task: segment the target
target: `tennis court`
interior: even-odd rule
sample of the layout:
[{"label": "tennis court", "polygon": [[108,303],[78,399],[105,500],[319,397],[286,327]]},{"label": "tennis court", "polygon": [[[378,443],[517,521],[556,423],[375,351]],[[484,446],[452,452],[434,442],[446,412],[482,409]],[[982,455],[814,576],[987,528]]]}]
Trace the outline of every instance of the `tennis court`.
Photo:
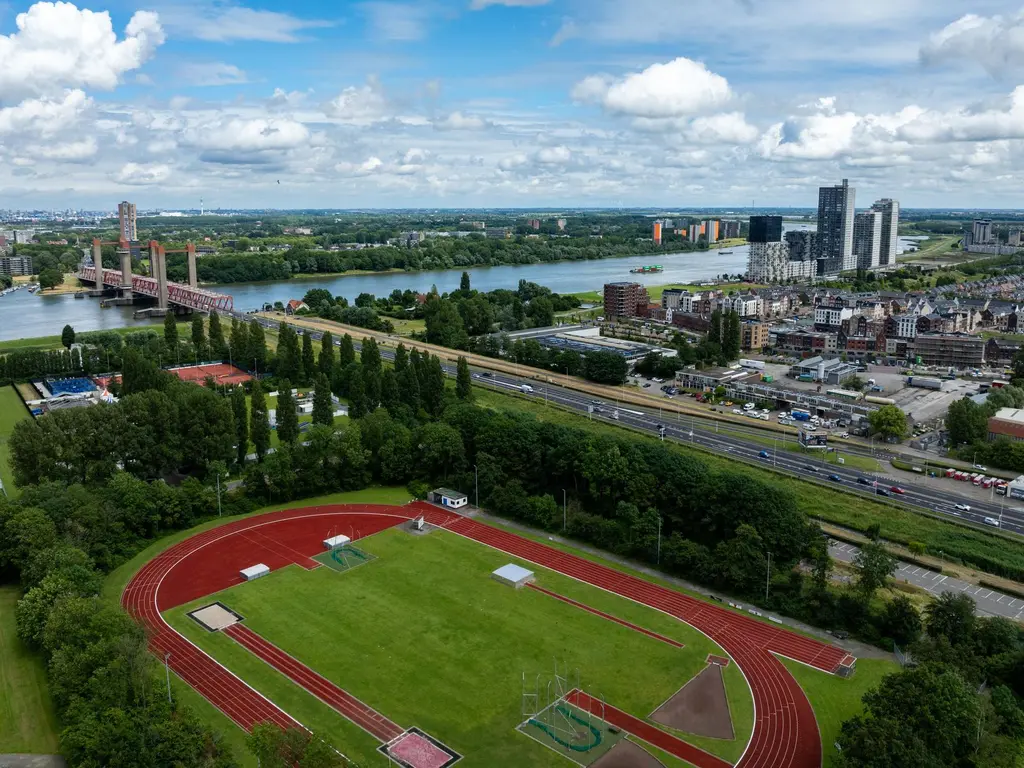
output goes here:
[{"label": "tennis court", "polygon": [[223,363],[213,363],[193,366],[186,366],[168,369],[170,373],[174,373],[181,381],[203,383],[208,377],[212,377],[218,384],[237,384],[249,381],[253,378],[249,373],[231,365]]}]

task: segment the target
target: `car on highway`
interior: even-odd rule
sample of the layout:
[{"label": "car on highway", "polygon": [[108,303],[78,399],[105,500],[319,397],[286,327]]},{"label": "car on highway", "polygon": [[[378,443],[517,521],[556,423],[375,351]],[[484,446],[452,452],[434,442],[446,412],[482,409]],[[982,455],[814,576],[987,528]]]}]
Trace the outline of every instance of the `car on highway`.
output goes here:
[{"label": "car on highway", "polygon": [[842,482],[842,478],[839,475],[835,474],[830,474],[829,476],[829,480],[836,482]]},{"label": "car on highway", "polygon": [[876,490],[876,495],[879,495],[887,497],[890,496],[890,491],[884,488],[878,487]]},{"label": "car on highway", "polygon": [[814,473],[818,473],[819,469],[818,468],[814,466],[809,464],[805,464],[804,469],[810,472]]},{"label": "car on highway", "polygon": [[958,503],[955,505],[955,509],[961,511],[970,511],[971,509],[970,505],[966,504]]},{"label": "car on highway", "polygon": [[858,477],[857,480],[858,483],[864,485],[870,485],[871,481],[867,478],[863,477]]},{"label": "car on highway", "polygon": [[488,371],[486,371],[481,373],[481,376],[485,378],[491,378],[493,377],[493,373]]},{"label": "car on highway", "polygon": [[990,517],[984,517],[984,523],[996,527],[1000,527],[1000,523],[997,519]]},{"label": "car on highway", "polygon": [[974,463],[973,468],[982,472],[988,471],[986,467],[979,464],[975,464]]},{"label": "car on highway", "polygon": [[898,486],[892,486],[890,489],[891,492],[895,494],[901,495],[905,494],[905,489]]},{"label": "car on highway", "polygon": [[758,454],[760,458],[766,459],[770,458],[770,453],[766,450],[761,450]]}]

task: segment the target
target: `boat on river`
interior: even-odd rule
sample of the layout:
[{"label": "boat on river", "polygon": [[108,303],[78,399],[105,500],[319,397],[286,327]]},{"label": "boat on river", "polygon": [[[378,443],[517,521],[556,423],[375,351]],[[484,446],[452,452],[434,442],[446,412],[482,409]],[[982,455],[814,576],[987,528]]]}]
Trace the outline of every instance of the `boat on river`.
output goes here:
[{"label": "boat on river", "polygon": [[630,273],[635,274],[654,274],[663,272],[664,270],[661,265],[653,265],[649,266],[643,266],[634,268],[630,270]]}]

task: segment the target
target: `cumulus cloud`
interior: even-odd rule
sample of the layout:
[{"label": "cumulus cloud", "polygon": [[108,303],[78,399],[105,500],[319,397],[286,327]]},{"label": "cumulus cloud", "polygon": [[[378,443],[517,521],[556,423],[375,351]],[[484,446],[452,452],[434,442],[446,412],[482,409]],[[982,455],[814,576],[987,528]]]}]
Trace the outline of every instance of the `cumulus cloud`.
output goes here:
[{"label": "cumulus cloud", "polygon": [[1001,77],[1012,71],[1018,71],[1024,68],[1024,11],[1012,16],[999,16],[985,17],[972,14],[965,15],[933,34],[920,50],[921,62],[931,65],[941,64],[954,60],[967,60],[979,64],[994,76]]},{"label": "cumulus cloud", "polygon": [[61,143],[51,143],[43,145],[30,145],[24,149],[26,153],[37,158],[65,162],[84,162],[93,158],[98,153],[98,143],[92,136],[85,139]]},{"label": "cumulus cloud", "polygon": [[82,90],[67,90],[61,99],[27,99],[17,105],[0,109],[0,134],[30,133],[36,136],[49,137],[74,125],[82,114],[91,106],[92,102]]},{"label": "cumulus cloud", "polygon": [[240,40],[282,43],[294,43],[303,40],[302,31],[332,26],[332,21],[301,19],[288,13],[252,9],[240,6],[199,3],[180,3],[166,6],[161,11],[161,16],[168,28],[178,37],[189,37],[212,42],[226,42]]},{"label": "cumulus cloud", "polygon": [[361,8],[366,15],[368,24],[376,38],[386,40],[410,41],[422,39],[426,34],[431,12],[430,8],[419,4],[376,0],[362,4]]},{"label": "cumulus cloud", "polygon": [[115,175],[115,179],[119,184],[138,185],[148,185],[157,184],[165,181],[171,177],[172,169],[168,164],[142,164],[130,162],[123,165]]},{"label": "cumulus cloud", "polygon": [[311,138],[310,132],[304,124],[290,119],[274,118],[259,118],[247,119],[236,117],[225,120],[200,122],[183,131],[182,144],[201,150],[200,160],[227,165],[242,164],[260,165],[279,162],[279,153],[303,147],[308,144]]},{"label": "cumulus cloud", "polygon": [[536,162],[548,165],[564,165],[572,161],[573,155],[570,149],[563,145],[552,147],[546,147],[537,151],[534,156]]},{"label": "cumulus cloud", "polygon": [[341,122],[356,124],[368,124],[386,119],[389,113],[389,107],[388,102],[378,82],[374,79],[370,79],[365,86],[358,87],[352,86],[346,87],[342,92],[323,107],[325,114]]},{"label": "cumulus cloud", "polygon": [[342,174],[350,176],[365,176],[379,171],[384,165],[383,161],[377,156],[371,156],[360,163],[346,162],[339,163],[334,166],[334,170]]},{"label": "cumulus cloud", "polygon": [[480,130],[488,126],[488,122],[479,117],[472,115],[466,115],[459,111],[455,111],[443,119],[437,120],[433,123],[434,127],[439,130],[454,130],[459,131]]},{"label": "cumulus cloud", "polygon": [[656,63],[641,72],[631,74],[619,79],[601,75],[586,77],[573,88],[572,95],[575,100],[586,103],[597,103],[609,112],[647,118],[668,118],[692,115],[723,106],[731,99],[732,95],[728,82],[724,77],[712,72],[702,63],[684,57],[680,57],[666,63]]},{"label": "cumulus cloud", "polygon": [[17,32],[0,38],[0,99],[14,99],[55,93],[66,87],[88,87],[105,90],[115,89],[125,73],[140,68],[165,40],[157,14],[139,10],[131,18],[125,30],[125,37],[119,41],[113,28],[109,13],[79,9],[69,2],[38,2],[16,17]]}]

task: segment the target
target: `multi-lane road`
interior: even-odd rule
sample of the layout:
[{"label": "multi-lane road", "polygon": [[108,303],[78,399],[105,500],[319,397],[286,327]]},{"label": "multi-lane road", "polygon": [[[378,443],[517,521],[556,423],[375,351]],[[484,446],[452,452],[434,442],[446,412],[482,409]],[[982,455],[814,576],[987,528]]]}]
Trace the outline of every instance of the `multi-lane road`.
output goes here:
[{"label": "multi-lane road", "polygon": [[[763,440],[773,438],[774,434],[766,432],[760,441],[742,437],[745,427],[725,422],[719,432],[717,421],[674,413],[660,413],[658,408],[616,403],[614,398],[602,400],[559,384],[556,379],[542,384],[537,379],[471,367],[475,385],[506,392],[569,409],[595,420],[630,428],[681,443],[691,443],[703,449],[753,464],[760,463],[776,471],[828,486],[861,497],[869,497],[987,526],[986,519],[996,521],[1004,531],[1024,534],[1024,509],[994,501],[980,502],[936,485],[923,488],[914,484],[900,485],[898,480],[839,465],[825,464],[811,454],[798,454],[785,449],[784,441],[780,439],[775,447],[766,447]],[[442,359],[442,365],[447,375],[455,377],[455,366]],[[394,353],[392,348],[381,346],[382,358],[391,360]],[[278,322],[261,317],[255,317],[261,324],[272,329]],[[298,332],[309,332],[318,341],[321,333],[295,325]],[[888,498],[876,492],[876,487],[891,492]],[[889,490],[894,486],[900,487],[904,493],[898,494]],[[243,315],[244,319],[251,320],[255,316]]]}]

